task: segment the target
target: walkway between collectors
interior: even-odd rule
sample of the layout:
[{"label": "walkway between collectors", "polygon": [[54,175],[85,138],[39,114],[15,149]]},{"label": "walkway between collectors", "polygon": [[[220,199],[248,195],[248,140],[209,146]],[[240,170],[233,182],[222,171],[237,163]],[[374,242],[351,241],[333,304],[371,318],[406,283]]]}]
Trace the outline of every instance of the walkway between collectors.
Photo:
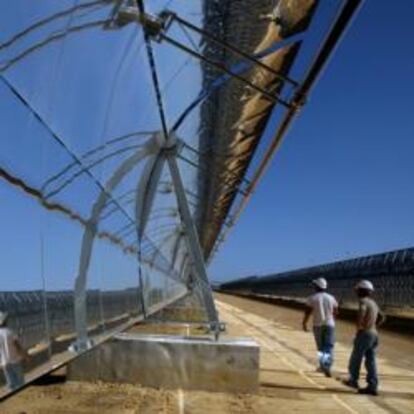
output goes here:
[{"label": "walkway between collectors", "polygon": [[378,397],[369,397],[356,394],[340,383],[339,378],[346,378],[346,367],[352,344],[336,343],[336,358],[333,378],[327,378],[315,370],[316,364],[315,348],[312,335],[300,330],[300,318],[298,321],[297,328],[284,324],[283,316],[284,308],[274,307],[274,318],[265,318],[228,304],[225,296],[221,296],[218,305],[221,318],[228,322],[228,330],[230,335],[238,336],[242,335],[253,337],[261,347],[260,382],[260,392],[251,401],[251,412],[270,413],[280,412],[285,413],[370,413],[414,413],[414,372],[409,364],[405,369],[401,363],[402,359],[413,359],[412,355],[401,353],[398,362],[380,356],[379,362],[382,395]]}]

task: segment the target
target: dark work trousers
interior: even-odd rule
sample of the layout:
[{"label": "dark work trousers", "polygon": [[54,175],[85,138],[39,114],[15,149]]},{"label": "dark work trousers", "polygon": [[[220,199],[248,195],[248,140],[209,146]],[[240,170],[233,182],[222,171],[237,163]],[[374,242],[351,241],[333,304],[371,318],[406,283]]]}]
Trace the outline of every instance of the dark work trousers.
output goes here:
[{"label": "dark work trousers", "polygon": [[365,359],[365,367],[367,371],[367,377],[368,389],[377,390],[378,386],[378,379],[376,359],[376,353],[378,345],[378,336],[376,332],[359,330],[355,338],[353,349],[349,363],[349,369],[350,379],[353,383],[358,384],[362,360]]},{"label": "dark work trousers", "polygon": [[330,369],[332,365],[333,361],[333,351],[335,340],[335,328],[332,326],[328,326],[316,326],[313,328],[316,345],[317,345],[320,368],[325,371]]}]

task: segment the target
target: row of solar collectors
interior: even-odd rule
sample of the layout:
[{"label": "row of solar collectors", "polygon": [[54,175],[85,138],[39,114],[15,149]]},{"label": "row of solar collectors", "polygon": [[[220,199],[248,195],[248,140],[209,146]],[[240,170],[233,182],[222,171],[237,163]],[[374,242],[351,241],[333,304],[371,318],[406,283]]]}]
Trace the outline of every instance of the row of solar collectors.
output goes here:
[{"label": "row of solar collectors", "polygon": [[265,295],[298,299],[302,300],[312,293],[313,289],[310,281],[317,277],[323,277],[327,279],[330,291],[335,295],[343,306],[355,307],[357,301],[353,288],[360,279],[368,279],[372,281],[375,287],[375,297],[384,308],[409,309],[414,309],[414,249],[410,248],[344,261],[263,277],[251,277],[222,284],[219,289],[226,291],[257,295]]},{"label": "row of solar collectors", "polygon": [[[75,335],[74,311],[74,297],[73,292],[54,292],[31,291],[27,292],[0,292],[0,308],[9,315],[8,326],[17,334],[25,348],[29,349],[47,340],[53,342],[66,335]],[[87,292],[87,302],[90,330],[104,331],[107,324],[117,324],[131,317],[139,316],[141,306],[139,289],[132,288],[124,291],[102,292],[96,290]]]},{"label": "row of solar collectors", "polygon": [[[55,292],[33,291],[25,292],[0,292],[0,309],[9,314],[7,325],[17,336],[22,345],[30,354],[24,369],[29,375],[39,368],[46,372],[51,365],[63,362],[74,356],[73,352],[67,352],[77,340],[74,315],[74,296],[72,291]],[[144,299],[145,312],[152,314],[169,302],[173,295],[178,298],[184,294],[184,290],[166,291],[160,288],[152,288],[145,293],[143,298],[141,289],[131,288],[118,291],[105,291],[91,290],[87,292],[88,335],[90,339],[97,339],[97,343],[110,332],[115,332],[128,326],[133,322],[142,319],[144,311],[142,301]],[[6,382],[0,372],[0,387]]]}]

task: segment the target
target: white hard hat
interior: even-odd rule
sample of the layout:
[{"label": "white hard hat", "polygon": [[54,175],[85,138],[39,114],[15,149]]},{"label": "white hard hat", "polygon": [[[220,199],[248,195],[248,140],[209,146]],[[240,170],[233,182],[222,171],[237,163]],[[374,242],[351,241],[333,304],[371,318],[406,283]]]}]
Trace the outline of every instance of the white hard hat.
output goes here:
[{"label": "white hard hat", "polygon": [[372,283],[373,282],[371,282],[367,280],[362,280],[356,284],[355,289],[364,289],[372,291],[374,291],[374,287]]},{"label": "white hard hat", "polygon": [[321,289],[327,289],[328,284],[325,278],[318,278],[313,280],[312,279],[312,283]]},{"label": "white hard hat", "polygon": [[6,312],[1,312],[0,310],[0,326],[4,324],[7,319],[8,315]]}]

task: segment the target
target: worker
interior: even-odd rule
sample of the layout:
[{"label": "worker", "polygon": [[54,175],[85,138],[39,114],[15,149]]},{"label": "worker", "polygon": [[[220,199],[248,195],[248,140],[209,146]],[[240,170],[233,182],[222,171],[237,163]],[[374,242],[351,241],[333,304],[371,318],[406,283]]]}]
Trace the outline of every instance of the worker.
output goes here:
[{"label": "worker", "polygon": [[318,358],[319,366],[317,370],[323,372],[327,377],[331,377],[331,369],[333,362],[333,351],[335,340],[335,318],[338,313],[338,304],[334,296],[326,292],[328,285],[326,279],[322,278],[317,278],[311,282],[316,292],[306,300],[306,308],[303,320],[303,330],[308,332],[308,321],[311,315],[313,315],[313,331],[318,353]]},{"label": "worker", "polygon": [[[353,349],[350,357],[348,369],[349,371],[349,378],[343,382],[348,386],[357,389],[360,394],[378,395],[378,377],[377,370],[376,355],[378,344],[378,337],[377,328],[385,321],[385,317],[372,297],[374,290],[373,284],[367,280],[362,280],[354,287],[359,300],[359,306],[357,320],[357,331],[354,340]],[[360,389],[358,383],[362,361],[365,358],[365,365],[367,372],[367,387]]]},{"label": "worker", "polygon": [[0,367],[3,369],[8,386],[11,391],[18,388],[24,384],[24,380],[23,361],[27,358],[27,354],[24,350],[13,331],[7,327],[8,313],[0,311]]}]

